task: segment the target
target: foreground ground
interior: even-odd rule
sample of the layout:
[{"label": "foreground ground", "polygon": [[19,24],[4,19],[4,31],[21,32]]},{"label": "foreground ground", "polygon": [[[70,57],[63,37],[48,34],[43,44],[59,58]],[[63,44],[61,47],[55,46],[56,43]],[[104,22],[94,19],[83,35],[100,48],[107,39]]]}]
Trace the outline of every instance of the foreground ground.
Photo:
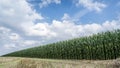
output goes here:
[{"label": "foreground ground", "polygon": [[101,61],[97,60],[91,60],[93,61],[87,60],[58,60],[44,59],[39,59],[33,58],[35,59],[31,58],[21,58],[17,57],[19,58],[13,57],[0,57],[0,68],[120,68],[120,59],[114,60],[99,60]]}]

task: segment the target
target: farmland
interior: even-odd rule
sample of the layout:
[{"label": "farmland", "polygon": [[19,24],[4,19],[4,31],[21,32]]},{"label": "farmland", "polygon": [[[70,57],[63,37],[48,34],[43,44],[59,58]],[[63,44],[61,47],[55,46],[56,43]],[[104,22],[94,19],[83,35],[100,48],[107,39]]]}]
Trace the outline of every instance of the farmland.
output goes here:
[{"label": "farmland", "polygon": [[119,68],[120,66],[120,59],[114,60],[59,60],[45,59],[32,58],[28,58],[14,57],[0,57],[0,68]]},{"label": "farmland", "polygon": [[96,34],[92,35],[92,36],[77,38],[69,40],[57,42],[55,43],[45,45],[36,47],[23,50],[19,51],[4,55],[4,56],[8,56],[23,57],[39,58],[48,59],[46,58],[53,59],[70,59],[70,60],[72,59],[79,60],[83,59],[88,60],[104,60],[115,59],[119,57],[120,57],[120,30],[116,30],[112,31],[109,31]]}]

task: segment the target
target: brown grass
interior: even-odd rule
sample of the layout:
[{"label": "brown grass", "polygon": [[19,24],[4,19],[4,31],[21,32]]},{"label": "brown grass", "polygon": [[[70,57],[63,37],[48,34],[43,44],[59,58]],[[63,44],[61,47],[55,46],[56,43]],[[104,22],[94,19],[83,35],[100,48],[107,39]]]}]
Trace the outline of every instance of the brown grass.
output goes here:
[{"label": "brown grass", "polygon": [[112,60],[58,60],[44,59],[40,59],[26,58],[18,58],[12,57],[14,58],[10,57],[7,57],[3,58],[5,57],[0,57],[0,68],[120,68],[120,59]]}]

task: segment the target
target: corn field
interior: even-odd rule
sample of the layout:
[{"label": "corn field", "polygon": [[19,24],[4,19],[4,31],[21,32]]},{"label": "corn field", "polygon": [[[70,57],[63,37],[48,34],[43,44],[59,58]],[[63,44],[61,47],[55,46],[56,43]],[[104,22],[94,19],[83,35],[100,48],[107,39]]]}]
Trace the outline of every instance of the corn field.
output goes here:
[{"label": "corn field", "polygon": [[42,58],[59,59],[82,59],[95,60],[97,59],[102,60],[115,59],[119,57],[120,57],[120,30],[115,30],[113,31],[109,31],[96,34],[92,35],[93,36],[85,37],[77,38],[70,40],[62,41],[50,44],[49,44],[42,46],[32,48],[19,51],[15,52],[5,55],[3,56],[10,56],[25,57]]}]

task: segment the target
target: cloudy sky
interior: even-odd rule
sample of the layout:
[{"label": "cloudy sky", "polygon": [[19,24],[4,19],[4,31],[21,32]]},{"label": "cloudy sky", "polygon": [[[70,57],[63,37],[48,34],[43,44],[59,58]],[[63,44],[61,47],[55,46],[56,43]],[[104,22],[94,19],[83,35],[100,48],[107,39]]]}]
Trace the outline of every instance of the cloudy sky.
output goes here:
[{"label": "cloudy sky", "polygon": [[73,38],[78,37],[87,36],[98,33],[99,32],[110,30],[119,29],[120,27],[120,0],[0,0],[0,55],[1,55],[12,52],[14,51],[23,49],[40,45],[51,43],[59,41]]}]

